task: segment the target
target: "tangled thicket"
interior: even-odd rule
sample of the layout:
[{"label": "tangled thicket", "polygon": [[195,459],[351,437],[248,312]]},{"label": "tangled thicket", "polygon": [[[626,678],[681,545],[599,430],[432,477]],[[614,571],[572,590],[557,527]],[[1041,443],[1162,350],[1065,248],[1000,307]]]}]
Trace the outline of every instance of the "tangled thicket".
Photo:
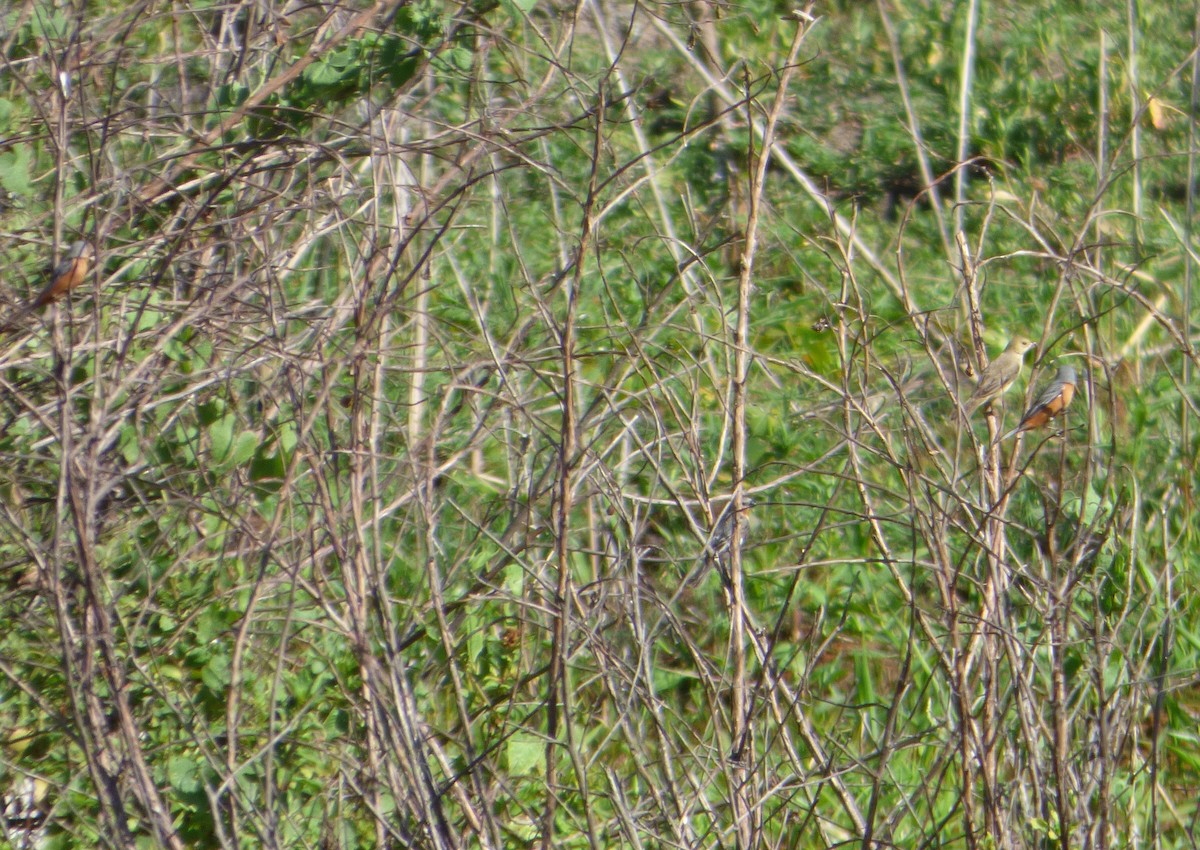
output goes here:
[{"label": "tangled thicket", "polygon": [[[1018,10],[1000,3],[982,32],[970,4],[940,11],[913,3],[807,10],[701,3],[365,2],[342,7],[275,2],[62,5],[28,1],[5,12],[0,118],[4,292],[20,322],[1,341],[3,635],[0,639],[0,766],[14,847],[36,826],[49,846],[284,847],[880,847],[1186,846],[1195,808],[1194,667],[1177,656],[1176,619],[1189,613],[1195,437],[1190,272],[1188,130],[1167,107],[1187,100],[1191,22],[1169,8],[1146,11],[1167,35],[1159,52],[1122,54],[1099,33],[1076,54],[1020,54],[1027,67],[1004,69],[1024,33]],[[1017,329],[1039,342],[1007,401],[966,417],[957,401],[965,384]],[[1058,359],[1078,366],[1080,396],[1054,427],[998,442]],[[66,301],[19,315],[54,253],[78,237],[97,247],[96,271]]]}]

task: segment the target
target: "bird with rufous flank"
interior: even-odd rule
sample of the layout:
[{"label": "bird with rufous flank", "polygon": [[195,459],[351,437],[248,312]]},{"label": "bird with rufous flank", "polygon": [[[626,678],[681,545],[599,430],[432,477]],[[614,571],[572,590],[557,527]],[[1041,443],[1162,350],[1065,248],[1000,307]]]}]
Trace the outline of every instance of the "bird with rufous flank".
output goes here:
[{"label": "bird with rufous flank", "polygon": [[1062,413],[1071,402],[1077,392],[1077,376],[1075,368],[1069,365],[1059,366],[1054,380],[1043,389],[1024,414],[1018,426],[998,439],[1005,439],[1013,435],[1042,427]]},{"label": "bird with rufous flank", "polygon": [[965,411],[969,415],[982,405],[1000,396],[1011,386],[1022,371],[1024,354],[1035,346],[1034,342],[1024,336],[1018,335],[1013,337],[1003,352],[982,371],[975,389],[965,403]]},{"label": "bird with rufous flank", "polygon": [[95,256],[94,248],[90,242],[81,240],[73,243],[66,254],[53,269],[46,285],[30,303],[30,308],[37,308],[58,299],[85,281]]},{"label": "bird with rufous flank", "polygon": [[80,240],[73,243],[63,257],[50,271],[45,285],[34,298],[22,307],[0,328],[0,332],[14,329],[17,322],[30,312],[47,304],[58,300],[71,290],[77,287],[87,279],[95,257],[95,249],[90,242]]}]

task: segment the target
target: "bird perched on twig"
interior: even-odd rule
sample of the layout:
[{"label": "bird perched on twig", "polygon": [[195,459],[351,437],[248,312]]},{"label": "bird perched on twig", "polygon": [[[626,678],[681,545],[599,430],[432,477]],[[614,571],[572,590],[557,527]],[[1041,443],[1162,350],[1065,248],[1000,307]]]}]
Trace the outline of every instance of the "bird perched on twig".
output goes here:
[{"label": "bird perched on twig", "polygon": [[54,268],[46,285],[42,290],[29,304],[29,308],[37,308],[60,298],[68,292],[81,284],[86,278],[96,254],[91,243],[81,240],[73,243],[64,257]]},{"label": "bird perched on twig", "polygon": [[982,405],[996,398],[1008,389],[1019,375],[1023,366],[1023,357],[1027,351],[1035,346],[1034,342],[1020,334],[1012,338],[1003,352],[982,371],[976,387],[963,406],[968,416]]},{"label": "bird perched on twig", "polygon": [[4,331],[14,329],[15,323],[30,312],[58,299],[85,281],[91,268],[95,255],[95,250],[90,242],[80,240],[72,243],[62,260],[51,269],[46,285],[36,296],[14,314],[0,329]]},{"label": "bird perched on twig", "polygon": [[1077,377],[1075,368],[1069,365],[1059,366],[1055,378],[1038,396],[1024,414],[1018,426],[998,439],[1005,439],[1016,434],[1041,427],[1062,413],[1071,402],[1077,390]]},{"label": "bird perched on twig", "polygon": [[[733,530],[736,512],[732,509],[734,504],[731,499],[715,523],[705,549],[705,565],[701,572],[711,565],[716,565],[724,584],[728,587],[730,580],[726,561],[732,546]],[[748,519],[743,515],[739,522],[739,542],[745,544],[748,528]],[[741,503],[742,514],[757,504],[753,498],[743,496]]]}]

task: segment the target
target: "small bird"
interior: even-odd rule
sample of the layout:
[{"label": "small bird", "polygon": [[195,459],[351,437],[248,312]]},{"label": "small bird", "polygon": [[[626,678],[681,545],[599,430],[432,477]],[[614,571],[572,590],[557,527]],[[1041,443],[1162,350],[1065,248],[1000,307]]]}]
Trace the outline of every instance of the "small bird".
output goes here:
[{"label": "small bird", "polygon": [[[731,500],[714,524],[714,528],[706,545],[703,571],[715,564],[726,587],[730,584],[728,569],[725,562],[732,546],[733,530],[735,514]],[[739,523],[739,543],[744,544],[747,536],[748,528],[748,517],[742,516]],[[741,504],[743,514],[757,504],[753,498],[743,496]]]},{"label": "small bird", "polygon": [[1018,335],[1013,337],[1003,352],[982,371],[977,385],[965,404],[965,411],[969,415],[982,405],[994,399],[1007,390],[1019,375],[1023,366],[1023,358],[1026,352],[1035,346],[1034,342],[1023,336]]},{"label": "small bird", "polygon": [[1076,370],[1073,366],[1065,365],[1058,368],[1055,378],[1039,395],[1024,414],[1018,426],[999,439],[1005,439],[1016,434],[1041,427],[1062,413],[1071,402],[1076,392],[1077,384]]},{"label": "small bird", "polygon": [[80,240],[73,243],[58,264],[54,266],[43,289],[37,295],[21,308],[0,328],[0,332],[14,329],[17,322],[30,312],[58,299],[85,281],[91,268],[95,255],[95,250],[91,243]]},{"label": "small bird", "polygon": [[54,268],[47,284],[39,294],[28,305],[30,309],[35,309],[58,299],[72,289],[78,286],[87,278],[95,253],[91,243],[81,240],[73,243],[64,257]]},{"label": "small bird", "polygon": [[[732,508],[734,502],[730,501],[723,512],[714,525],[714,530],[707,545],[715,555],[723,555],[727,553],[731,545],[735,512]],[[756,503],[754,499],[749,497],[743,497],[741,507],[743,512],[754,507]],[[747,530],[747,521],[743,517],[740,526],[740,541],[744,542]]]}]

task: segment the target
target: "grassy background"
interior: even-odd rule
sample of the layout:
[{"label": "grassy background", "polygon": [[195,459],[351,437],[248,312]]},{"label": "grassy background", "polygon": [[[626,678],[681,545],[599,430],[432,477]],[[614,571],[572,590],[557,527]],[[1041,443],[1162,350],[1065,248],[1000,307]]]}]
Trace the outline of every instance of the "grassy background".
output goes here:
[{"label": "grassy background", "polygon": [[[382,3],[320,9],[279,3],[14,5],[0,27],[0,250],[10,314],[42,284],[46,263],[76,237],[98,246],[97,270],[67,301],[19,319],[0,342],[0,606],[0,761],[11,846],[68,847],[871,847],[1193,847],[1197,697],[1193,254],[1196,11],[1176,4],[836,2],[797,17],[785,4]],[[989,412],[962,417],[956,398],[1015,332],[1038,340],[1017,386]],[[1077,366],[1081,394],[1054,427],[995,443],[1062,362]],[[751,499],[743,541],[714,554],[712,531],[736,492]]]}]

